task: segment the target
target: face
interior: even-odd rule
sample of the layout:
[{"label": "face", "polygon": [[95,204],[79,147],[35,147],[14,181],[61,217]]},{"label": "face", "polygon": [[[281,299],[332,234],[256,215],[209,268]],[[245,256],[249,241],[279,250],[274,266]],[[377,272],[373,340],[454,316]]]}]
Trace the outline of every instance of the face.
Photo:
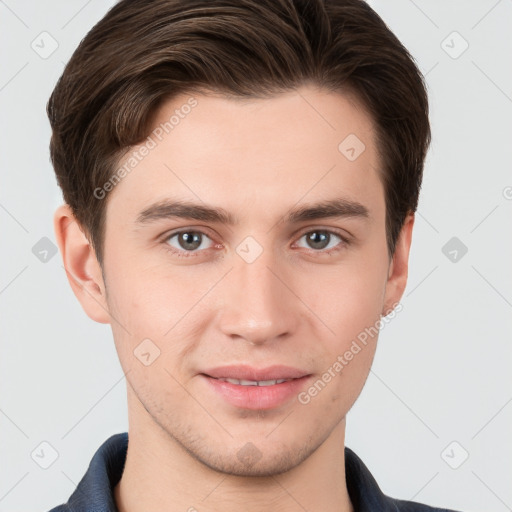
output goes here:
[{"label": "face", "polygon": [[[130,422],[170,437],[206,466],[231,474],[262,475],[284,471],[300,464],[337,430],[362,389],[370,369],[377,337],[361,342],[361,333],[379,324],[381,313],[402,296],[406,263],[389,261],[386,244],[384,191],[379,175],[380,164],[371,118],[349,97],[307,87],[267,99],[237,100],[206,94],[184,94],[165,103],[158,112],[151,138],[131,150],[118,165],[130,169],[108,196],[104,253],[106,304],[119,357],[128,382]],[[295,378],[283,383],[249,386],[212,378],[237,375],[236,370],[217,370],[226,366],[246,366],[242,377]],[[277,365],[287,366],[268,377],[250,371],[268,369]],[[397,258],[406,259],[410,239],[397,247]],[[141,157],[134,166],[128,165],[134,151]]]}]

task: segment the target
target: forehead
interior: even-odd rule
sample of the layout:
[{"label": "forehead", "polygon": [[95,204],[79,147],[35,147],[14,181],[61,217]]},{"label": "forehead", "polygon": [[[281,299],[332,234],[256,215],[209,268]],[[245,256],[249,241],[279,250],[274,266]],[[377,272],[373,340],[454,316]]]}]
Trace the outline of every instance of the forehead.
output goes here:
[{"label": "forehead", "polygon": [[[122,202],[125,216],[127,204],[133,206],[132,219],[146,206],[170,196],[221,205],[228,210],[248,210],[252,204],[261,217],[271,216],[273,207],[290,207],[303,199],[328,199],[333,196],[372,203],[378,208],[383,194],[379,176],[379,163],[372,119],[352,96],[306,87],[267,98],[230,98],[214,93],[184,93],[164,102],[154,116],[152,130],[147,139],[130,150],[120,162],[118,168],[123,166],[128,170],[110,194],[107,218]],[[134,164],[130,170],[128,165],[130,161]]]}]

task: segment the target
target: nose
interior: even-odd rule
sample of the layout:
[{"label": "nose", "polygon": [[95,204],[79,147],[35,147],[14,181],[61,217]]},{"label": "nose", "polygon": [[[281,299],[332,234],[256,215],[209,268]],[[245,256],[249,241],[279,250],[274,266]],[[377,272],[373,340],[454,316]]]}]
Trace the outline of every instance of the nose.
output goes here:
[{"label": "nose", "polygon": [[242,339],[254,345],[268,344],[291,335],[296,329],[300,316],[301,301],[293,294],[293,278],[290,269],[285,269],[283,264],[279,265],[272,256],[270,251],[264,251],[255,262],[249,263],[235,255],[233,268],[229,273],[223,284],[221,292],[223,298],[219,307],[219,314],[220,330],[227,336],[233,339]]}]

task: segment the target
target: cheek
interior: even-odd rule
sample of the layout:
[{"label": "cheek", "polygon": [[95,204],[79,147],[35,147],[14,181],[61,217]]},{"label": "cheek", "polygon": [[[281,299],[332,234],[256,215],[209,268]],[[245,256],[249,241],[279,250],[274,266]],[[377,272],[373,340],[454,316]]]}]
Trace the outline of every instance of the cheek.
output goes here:
[{"label": "cheek", "polygon": [[[155,358],[155,364],[151,363],[152,371],[160,366],[173,369],[177,361],[182,361],[201,339],[201,331],[209,316],[205,314],[204,303],[209,290],[218,278],[210,275],[192,276],[183,269],[171,272],[160,267],[132,269],[117,267],[109,272],[109,309],[114,320],[111,324],[117,350],[124,370],[133,369],[141,372],[142,354],[150,354],[149,359]],[[169,374],[162,374],[163,378],[168,378]]]},{"label": "cheek", "polygon": [[315,336],[322,341],[317,345],[316,350],[322,352],[323,367],[318,378],[303,396],[302,404],[307,404],[320,414],[323,409],[331,407],[341,415],[350,409],[362,390],[370,370],[375,353],[379,331],[383,292],[382,273],[371,270],[361,273],[352,268],[352,272],[340,273],[337,278],[325,279],[322,293],[317,292],[310,295],[311,308],[320,319],[323,326]]},{"label": "cheek", "polygon": [[311,391],[312,395],[306,394],[305,401],[315,396],[313,407],[334,406],[337,411],[348,411],[361,391],[368,376],[376,349],[383,303],[387,270],[385,258],[376,257],[369,252],[367,256],[363,254],[358,258],[331,271],[329,275],[317,276],[315,287],[308,286],[306,279],[303,284],[304,295],[309,297],[311,308],[329,330],[324,327],[316,334],[322,341],[323,368],[319,380]]},{"label": "cheek", "polygon": [[128,331],[149,336],[151,334],[157,337],[162,337],[180,321],[208,289],[207,282],[202,281],[182,270],[165,269],[157,266],[150,269],[133,267],[129,268],[116,267],[110,274],[109,280],[112,290],[113,299],[111,303],[117,317],[126,327]]},{"label": "cheek", "polygon": [[317,274],[314,279],[315,285],[311,285],[311,279],[304,277],[301,284],[304,297],[308,297],[307,302],[311,309],[333,332],[325,338],[334,340],[333,345],[341,348],[366,328],[372,326],[379,320],[383,305],[387,272],[386,262],[372,257],[365,258],[362,253],[358,258],[334,268],[327,273]]}]

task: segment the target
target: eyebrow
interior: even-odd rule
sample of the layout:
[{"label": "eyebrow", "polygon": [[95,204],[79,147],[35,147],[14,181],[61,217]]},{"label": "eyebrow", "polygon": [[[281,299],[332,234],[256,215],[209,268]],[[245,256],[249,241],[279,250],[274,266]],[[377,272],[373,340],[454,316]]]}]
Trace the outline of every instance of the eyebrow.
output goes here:
[{"label": "eyebrow", "polygon": [[[214,207],[183,200],[165,199],[149,206],[139,213],[136,220],[136,224],[143,225],[163,219],[181,218],[191,220],[224,224],[231,226],[238,223],[238,219],[221,207]],[[370,217],[368,208],[361,203],[344,198],[337,198],[294,208],[284,216],[284,222],[290,224],[319,219],[357,217],[365,219]]]}]

